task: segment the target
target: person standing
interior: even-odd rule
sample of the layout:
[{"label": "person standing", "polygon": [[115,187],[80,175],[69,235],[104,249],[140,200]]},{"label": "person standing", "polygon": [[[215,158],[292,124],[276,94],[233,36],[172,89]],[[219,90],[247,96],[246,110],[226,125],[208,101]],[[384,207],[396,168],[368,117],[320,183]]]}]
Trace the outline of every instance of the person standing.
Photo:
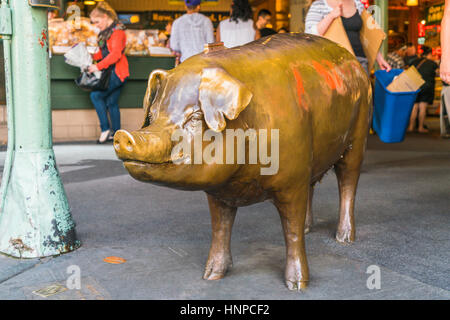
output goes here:
[{"label": "person standing", "polygon": [[450,137],[450,86],[446,82],[442,81],[443,87],[442,86],[441,97],[440,119],[441,133],[441,137],[444,138],[449,139]]},{"label": "person standing", "polygon": [[450,121],[449,123],[450,115],[450,63],[450,0],[445,0],[444,16],[441,23],[441,46],[442,50],[440,70],[440,77],[442,81],[443,85],[441,93],[441,136],[445,138],[450,138]]},{"label": "person standing", "polygon": [[440,76],[442,81],[450,85],[450,0],[445,0],[444,16],[442,20],[441,27],[441,42],[442,52],[440,70]]},{"label": "person standing", "polygon": [[[112,7],[106,2],[99,2],[96,8],[91,12],[90,17],[92,22],[100,31],[98,38],[99,51],[93,57],[98,63],[90,66],[88,70],[91,73],[98,71],[110,72],[110,76],[108,88],[104,91],[95,91],[91,92],[90,97],[99,118],[101,130],[101,134],[98,140],[100,144],[113,140],[114,133],[121,128],[120,113],[118,102],[123,86],[129,76],[129,67],[127,59],[124,53],[126,45],[126,39],[125,28],[119,21],[116,13]],[[108,112],[111,120],[111,126],[108,120]]]},{"label": "person standing", "polygon": [[270,11],[266,9],[261,9],[258,14],[256,23],[255,23],[257,30],[259,30],[261,38],[262,37],[272,35],[277,33],[274,29],[265,27],[269,24],[272,16]]},{"label": "person standing", "polygon": [[386,62],[393,68],[397,69],[401,69],[405,68],[405,64],[404,59],[406,53],[407,47],[401,44],[396,46],[395,50],[391,52],[387,55]]},{"label": "person standing", "polygon": [[230,12],[230,18],[222,21],[220,23],[216,33],[216,42],[223,42],[225,47],[230,48],[243,45],[259,38],[260,36],[256,29],[255,31],[254,23],[252,19],[253,14],[250,6],[248,0],[233,0]]},{"label": "person standing", "polygon": [[[341,18],[349,40],[356,57],[368,74],[368,61],[363,49],[363,48],[360,38],[360,32],[362,28],[362,19],[360,15],[364,9],[364,5],[358,0],[315,0],[312,4],[306,16],[305,25],[305,33],[308,33],[323,36],[336,18],[342,17]],[[379,65],[382,70],[390,71],[391,67],[385,60],[380,52],[379,52],[376,58]]]},{"label": "person standing", "polygon": [[438,66],[432,59],[432,48],[423,45],[422,49],[423,51],[422,58],[417,60],[413,63],[425,82],[417,96],[411,115],[408,129],[408,133],[414,130],[416,122],[417,116],[419,120],[418,132],[423,133],[427,133],[428,129],[424,128],[424,124],[427,108],[429,104],[433,104],[435,89],[435,78],[437,74]]},{"label": "person standing", "polygon": [[164,32],[160,32],[158,36],[159,40],[159,42],[163,44],[163,46],[169,48],[170,50],[170,38],[173,21],[174,20],[169,20],[171,21],[168,21],[165,27],[165,31]]},{"label": "person standing", "polygon": [[419,58],[416,53],[417,52],[416,49],[415,45],[411,42],[410,41],[407,45],[406,54],[405,59],[404,57],[405,66],[409,67],[410,66],[414,63],[413,62]]},{"label": "person standing", "polygon": [[212,43],[214,42],[214,35],[213,26],[211,20],[202,14],[199,13],[201,0],[185,0],[185,5],[187,13],[175,20],[172,26],[170,42],[170,49],[181,54],[180,61],[182,62],[192,56],[203,52],[205,44]]}]

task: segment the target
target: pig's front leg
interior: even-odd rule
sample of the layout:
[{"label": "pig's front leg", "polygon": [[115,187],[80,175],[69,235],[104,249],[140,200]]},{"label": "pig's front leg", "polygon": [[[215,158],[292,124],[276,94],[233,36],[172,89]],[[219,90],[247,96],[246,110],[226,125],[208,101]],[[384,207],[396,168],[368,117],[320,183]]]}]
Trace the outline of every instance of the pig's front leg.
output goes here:
[{"label": "pig's front leg", "polygon": [[232,228],[237,210],[237,208],[228,206],[221,201],[208,194],[207,194],[211,217],[212,225],[212,241],[210,250],[204,273],[203,279],[210,280],[215,280],[223,278],[227,270],[232,267],[232,260],[230,246]]},{"label": "pig's front leg", "polygon": [[285,278],[286,284],[290,290],[301,290],[306,288],[309,277],[309,273],[305,249],[305,219],[309,194],[309,183],[304,183],[302,186],[281,194],[275,199],[275,204],[279,212],[284,232],[286,247],[286,261]]}]

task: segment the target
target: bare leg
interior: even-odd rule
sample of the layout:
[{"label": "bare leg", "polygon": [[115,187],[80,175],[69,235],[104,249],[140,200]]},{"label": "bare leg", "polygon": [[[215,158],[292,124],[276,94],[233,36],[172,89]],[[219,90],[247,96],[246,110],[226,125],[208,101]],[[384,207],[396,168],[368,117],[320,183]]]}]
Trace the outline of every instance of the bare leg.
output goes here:
[{"label": "bare leg", "polygon": [[232,228],[237,210],[237,208],[228,206],[210,195],[207,195],[210,210],[212,225],[212,239],[211,246],[203,278],[207,280],[215,280],[223,278],[227,270],[232,267],[232,260],[230,246]]},{"label": "bare leg", "polygon": [[314,191],[314,187],[312,184],[310,187],[309,193],[309,197],[308,201],[306,214],[305,229],[305,234],[309,233],[311,231],[313,224],[313,220],[312,203]]},{"label": "bare leg", "polygon": [[286,247],[286,258],[285,279],[287,287],[291,290],[300,290],[306,288],[309,277],[309,273],[305,249],[305,241],[304,237],[306,210],[308,199],[309,187],[309,183],[304,183],[303,185],[278,196],[274,202],[279,212],[284,232]]},{"label": "bare leg", "polygon": [[426,133],[429,132],[428,130],[424,128],[424,122],[426,117],[426,113],[428,104],[427,102],[420,102],[419,107],[419,126],[418,131],[422,133]]},{"label": "bare leg", "polygon": [[411,113],[410,119],[409,126],[407,131],[410,132],[414,131],[415,125],[416,120],[419,109],[419,103],[415,103],[413,109]]}]

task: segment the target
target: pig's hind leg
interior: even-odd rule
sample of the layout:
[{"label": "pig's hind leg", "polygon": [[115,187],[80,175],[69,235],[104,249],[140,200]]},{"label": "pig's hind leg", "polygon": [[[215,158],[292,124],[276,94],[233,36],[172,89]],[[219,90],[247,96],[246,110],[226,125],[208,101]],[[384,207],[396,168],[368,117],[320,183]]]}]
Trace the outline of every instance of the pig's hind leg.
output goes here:
[{"label": "pig's hind leg", "polygon": [[340,200],[340,205],[339,222],[336,234],[336,240],[341,243],[349,243],[354,242],[355,238],[354,206],[357,187],[365,148],[366,138],[361,137],[355,140],[344,153],[342,158],[333,166],[336,174],[338,183]]},{"label": "pig's hind leg", "polygon": [[203,277],[206,280],[217,280],[223,278],[228,269],[232,267],[232,259],[230,247],[231,236],[232,228],[237,210],[237,207],[231,207],[219,200],[208,194],[207,194],[211,217],[212,229],[212,239],[211,246]]},{"label": "pig's hind leg", "polygon": [[352,243],[355,239],[355,230],[354,211],[355,197],[366,146],[370,123],[372,123],[372,91],[371,86],[368,82],[366,87],[361,88],[363,94],[359,108],[359,115],[352,133],[350,143],[340,159],[335,163],[334,168],[337,177],[340,197],[340,205],[339,222],[336,235],[336,240],[341,243]]},{"label": "pig's hind leg", "polygon": [[311,185],[309,191],[309,195],[308,199],[306,215],[305,226],[305,234],[309,233],[311,231],[313,224],[313,218],[312,205],[314,190],[314,185]]},{"label": "pig's hind leg", "polygon": [[309,273],[305,248],[305,221],[310,187],[308,178],[307,180],[293,187],[292,189],[286,190],[276,196],[274,203],[279,212],[283,228],[286,246],[286,256],[285,279],[287,287],[291,290],[301,290],[306,288],[309,278]]}]

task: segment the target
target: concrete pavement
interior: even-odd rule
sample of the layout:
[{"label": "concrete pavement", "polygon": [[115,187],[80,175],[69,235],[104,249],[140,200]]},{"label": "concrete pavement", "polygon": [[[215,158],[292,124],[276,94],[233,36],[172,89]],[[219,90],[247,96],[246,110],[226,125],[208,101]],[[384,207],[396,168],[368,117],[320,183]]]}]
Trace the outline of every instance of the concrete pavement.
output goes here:
[{"label": "concrete pavement", "polygon": [[[233,230],[232,247],[234,266],[224,279],[212,282],[202,280],[203,267],[207,257],[211,236],[210,219],[206,198],[203,192],[183,192],[134,181],[116,158],[111,145],[79,144],[55,145],[56,157],[82,247],[75,251],[61,256],[41,259],[20,260],[0,255],[0,299],[450,299],[450,142],[431,135],[409,134],[404,143],[388,145],[379,142],[375,136],[371,136],[359,186],[356,203],[357,240],[354,244],[343,246],[334,240],[338,209],[338,195],[335,175],[330,171],[316,188],[314,203],[315,224],[311,233],[306,236],[310,273],[310,287],[305,293],[289,292],[283,282],[285,248],[279,217],[273,205],[267,202],[239,209]],[[67,271],[69,266],[78,266],[81,274],[81,290],[67,290],[44,298],[32,292],[56,284],[65,285],[70,275]],[[370,290],[365,286],[369,276],[366,272],[370,265],[379,266],[381,273],[381,288]],[[122,264],[108,264],[102,260],[109,256],[118,256],[127,260]],[[5,152],[0,152],[0,164],[4,161]]]}]

